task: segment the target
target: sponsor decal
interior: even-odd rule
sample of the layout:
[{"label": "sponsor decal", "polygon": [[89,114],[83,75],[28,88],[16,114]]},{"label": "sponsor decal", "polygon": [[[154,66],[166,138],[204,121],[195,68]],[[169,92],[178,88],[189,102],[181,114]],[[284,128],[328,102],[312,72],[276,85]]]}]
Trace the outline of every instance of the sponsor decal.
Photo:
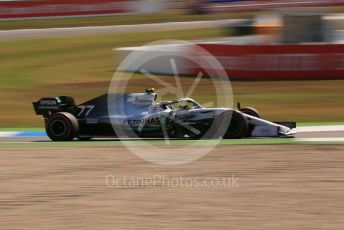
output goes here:
[{"label": "sponsor decal", "polygon": [[86,123],[89,124],[97,124],[98,123],[98,119],[86,119]]},{"label": "sponsor decal", "polygon": [[40,101],[40,106],[52,106],[57,105],[57,101],[55,100],[43,99],[41,100]]},{"label": "sponsor decal", "polygon": [[128,125],[132,125],[149,124],[160,124],[160,120],[159,117],[151,117],[153,118],[139,119],[126,119],[122,122],[125,124]]}]

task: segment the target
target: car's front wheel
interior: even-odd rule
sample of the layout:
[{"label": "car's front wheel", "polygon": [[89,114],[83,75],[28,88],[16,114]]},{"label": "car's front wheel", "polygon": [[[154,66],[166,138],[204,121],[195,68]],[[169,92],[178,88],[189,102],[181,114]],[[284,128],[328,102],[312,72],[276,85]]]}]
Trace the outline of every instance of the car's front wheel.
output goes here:
[{"label": "car's front wheel", "polygon": [[248,131],[248,124],[246,120],[246,119],[242,113],[237,111],[233,111],[230,123],[224,136],[225,139],[237,139],[244,138],[246,135]]},{"label": "car's front wheel", "polygon": [[245,114],[250,115],[254,117],[261,118],[261,116],[259,112],[255,108],[249,107],[243,107],[245,108],[241,108],[238,110]]},{"label": "car's front wheel", "polygon": [[46,123],[46,131],[49,138],[54,141],[70,141],[74,139],[77,135],[79,130],[79,125],[77,120],[74,115],[71,114],[66,112],[57,112],[59,113],[52,114],[48,119]]}]

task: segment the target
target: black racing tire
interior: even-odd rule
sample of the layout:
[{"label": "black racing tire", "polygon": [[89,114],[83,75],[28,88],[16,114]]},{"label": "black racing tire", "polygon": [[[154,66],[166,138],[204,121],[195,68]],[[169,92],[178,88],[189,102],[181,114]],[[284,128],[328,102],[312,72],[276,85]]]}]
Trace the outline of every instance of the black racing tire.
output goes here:
[{"label": "black racing tire", "polygon": [[168,139],[178,139],[183,138],[182,128],[181,128],[179,124],[175,123],[172,117],[170,119],[170,117],[166,119],[166,123],[165,125],[168,137]]},{"label": "black racing tire", "polygon": [[245,108],[241,108],[238,110],[245,114],[250,115],[254,117],[261,118],[261,116],[259,112],[254,108],[250,107],[243,107]]},{"label": "black racing tire", "polygon": [[178,124],[173,123],[173,129],[170,131],[168,131],[168,135],[169,139],[183,139],[184,137],[184,133],[182,127]]},{"label": "black racing tire", "polygon": [[[168,118],[166,119],[166,123],[165,125],[167,133],[169,139],[183,139],[187,138],[184,136],[187,135],[187,132],[184,127],[176,122],[175,121],[175,115],[174,113],[170,113]],[[197,137],[193,137],[193,139],[198,139],[201,137],[195,136]],[[189,139],[188,137],[187,139]]]},{"label": "black racing tire", "polygon": [[246,119],[242,113],[237,111],[233,111],[230,123],[224,136],[224,139],[240,139],[246,137],[248,130],[248,124],[246,120]]},{"label": "black racing tire", "polygon": [[49,138],[54,141],[70,141],[74,139],[78,134],[79,130],[79,125],[77,120],[74,115],[71,114],[66,112],[59,112],[51,115],[48,119],[46,123],[46,131]]},{"label": "black racing tire", "polygon": [[[250,115],[257,118],[261,118],[261,116],[259,112],[254,108],[250,107],[243,107],[245,108],[241,108],[238,110],[245,114]],[[254,128],[254,125],[249,125],[248,131],[247,132],[246,137],[250,137],[252,132]]]}]

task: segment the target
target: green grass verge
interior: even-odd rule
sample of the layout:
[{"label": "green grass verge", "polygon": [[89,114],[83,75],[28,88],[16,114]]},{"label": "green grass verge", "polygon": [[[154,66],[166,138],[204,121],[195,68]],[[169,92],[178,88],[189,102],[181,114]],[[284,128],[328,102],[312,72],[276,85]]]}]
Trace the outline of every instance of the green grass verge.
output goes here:
[{"label": "green grass verge", "polygon": [[[35,116],[33,111],[31,102],[37,100],[41,97],[46,96],[69,95],[75,97],[77,102],[81,102],[107,92],[108,85],[113,75],[113,71],[117,62],[114,58],[113,49],[117,47],[132,46],[139,46],[149,42],[164,39],[177,39],[188,40],[208,38],[213,38],[221,35],[221,30],[217,29],[199,29],[195,30],[190,30],[154,32],[126,33],[75,37],[46,39],[39,39],[20,41],[12,41],[0,42],[0,95],[2,99],[0,103],[2,110],[0,114],[0,127],[39,127],[43,124],[41,117]],[[142,86],[139,91],[143,91]]]},{"label": "green grass verge", "polygon": [[[42,127],[43,123],[42,118],[34,114],[31,102],[43,97],[63,95],[73,96],[78,103],[82,102],[106,92],[113,75],[113,71],[118,62],[113,51],[114,47],[139,46],[149,42],[164,39],[172,39],[193,40],[220,37],[224,32],[220,29],[199,29],[195,30],[184,30],[153,32],[127,33],[117,33],[102,35],[16,41],[0,41],[0,98],[0,106],[2,110],[0,114],[0,128],[31,127]],[[344,108],[343,79],[334,81],[272,81],[250,82],[232,81],[234,97],[233,102],[241,102],[242,106],[254,106],[261,112],[263,117],[269,120],[313,122],[342,122],[344,117]],[[203,103],[216,100],[214,88],[210,79],[203,78],[192,97]],[[128,88],[133,92],[142,92],[144,88],[151,87],[160,88],[153,82],[141,75],[135,75]],[[195,79],[190,77],[181,79],[186,92]],[[159,76],[164,80],[170,82],[175,80],[169,76]]]},{"label": "green grass verge", "polygon": [[[219,142],[215,140],[203,141],[196,142],[191,140],[171,140],[170,145],[166,145],[165,140],[155,140],[145,141],[144,145],[145,144],[150,144],[154,146],[159,146],[163,148],[170,146],[182,146],[192,144],[199,146],[209,145],[216,144],[219,146],[226,145],[289,145],[308,144],[331,145],[336,144],[340,145],[344,144],[344,142],[336,141],[317,142],[313,141],[299,141],[293,138],[269,138],[267,139],[251,139],[229,140],[222,140]],[[37,142],[9,143],[11,142],[0,143],[1,148],[53,148],[68,147],[112,147],[129,145],[138,146],[143,145],[141,141],[129,140],[131,141],[125,141],[125,144],[120,141],[114,140],[110,140],[108,141],[96,141],[82,142],[78,141],[68,142]]]},{"label": "green grass verge", "polygon": [[27,131],[25,132],[34,131],[42,131],[46,130],[44,128],[36,127],[25,127],[19,128],[21,127],[12,128],[8,127],[10,128],[0,128],[0,132],[13,131],[13,132],[20,131]]}]

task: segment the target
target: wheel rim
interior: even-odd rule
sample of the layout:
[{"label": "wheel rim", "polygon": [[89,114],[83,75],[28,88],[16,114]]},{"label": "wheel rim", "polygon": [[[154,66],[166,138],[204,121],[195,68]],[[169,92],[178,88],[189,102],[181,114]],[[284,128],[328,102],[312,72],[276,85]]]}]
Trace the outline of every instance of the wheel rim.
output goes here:
[{"label": "wheel rim", "polygon": [[51,133],[55,136],[60,137],[65,135],[67,131],[67,127],[64,121],[59,119],[55,119],[57,120],[52,121],[49,128],[50,128]]}]

